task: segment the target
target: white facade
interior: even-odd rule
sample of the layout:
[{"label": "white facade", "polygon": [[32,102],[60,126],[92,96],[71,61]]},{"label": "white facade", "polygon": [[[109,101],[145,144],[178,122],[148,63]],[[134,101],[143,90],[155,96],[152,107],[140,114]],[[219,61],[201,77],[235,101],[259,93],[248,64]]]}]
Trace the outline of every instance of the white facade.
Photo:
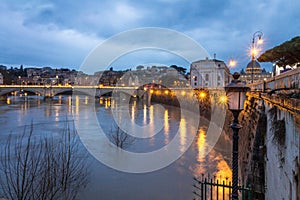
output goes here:
[{"label": "white facade", "polygon": [[3,76],[0,72],[0,85],[3,84]]},{"label": "white facade", "polygon": [[[266,144],[267,150],[266,155],[265,178],[266,186],[265,199],[270,199],[300,200],[300,185],[299,181],[300,175],[300,154],[299,119],[286,111],[278,110],[277,113],[277,120],[285,119],[285,143],[281,146],[275,143],[274,142],[274,131],[272,128],[268,128],[266,139],[267,137]],[[271,120],[267,120],[267,127],[273,127]]]},{"label": "white facade", "polygon": [[190,72],[191,76],[190,79],[190,83],[191,87],[196,88],[222,88],[227,84],[230,82],[231,78],[230,71],[229,69],[224,62],[216,59],[208,59],[208,58],[205,60],[201,60],[193,62],[190,67]]},{"label": "white facade", "polygon": [[[273,66],[275,69],[275,70],[274,74],[275,72],[274,76],[281,75],[279,74],[284,73],[284,68],[282,67],[278,67],[280,66],[277,65]],[[291,66],[287,65],[286,67],[286,71],[295,69],[300,66],[300,63],[296,63],[295,65]]]}]

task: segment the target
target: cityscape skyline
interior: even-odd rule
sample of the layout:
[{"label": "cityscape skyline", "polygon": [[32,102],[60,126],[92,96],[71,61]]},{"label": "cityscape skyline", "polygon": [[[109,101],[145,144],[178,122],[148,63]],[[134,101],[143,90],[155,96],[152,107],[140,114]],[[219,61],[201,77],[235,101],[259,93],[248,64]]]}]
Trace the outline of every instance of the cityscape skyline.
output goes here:
[{"label": "cityscape skyline", "polygon": [[[143,27],[158,27],[172,29],[187,35],[205,48],[212,59],[215,52],[218,59],[223,60],[227,64],[231,58],[237,59],[237,66],[235,70],[239,71],[244,68],[251,59],[249,51],[253,33],[258,30],[264,33],[263,38],[265,42],[261,50],[264,51],[282,43],[296,36],[300,27],[296,17],[300,3],[290,0],[283,3],[279,0],[265,1],[253,1],[249,2],[243,1],[228,1],[224,2],[214,1],[192,1],[186,2],[178,0],[177,1],[159,0],[152,2],[127,1],[111,2],[105,0],[98,2],[74,2],[46,1],[42,2],[30,1],[23,2],[19,1],[12,2],[4,0],[0,7],[2,11],[0,15],[0,28],[2,29],[0,47],[2,51],[0,58],[0,63],[8,66],[41,67],[45,66],[58,67],[67,67],[78,70],[87,55],[102,42],[120,32]],[[153,54],[146,52],[134,52],[133,56],[128,55],[115,61],[112,65],[113,67],[122,66],[121,69],[132,67],[142,64],[153,63]],[[173,64],[187,68],[191,64],[163,52],[157,52],[155,62],[160,61],[160,64],[169,66]],[[262,63],[262,67],[271,72],[272,63]]]}]

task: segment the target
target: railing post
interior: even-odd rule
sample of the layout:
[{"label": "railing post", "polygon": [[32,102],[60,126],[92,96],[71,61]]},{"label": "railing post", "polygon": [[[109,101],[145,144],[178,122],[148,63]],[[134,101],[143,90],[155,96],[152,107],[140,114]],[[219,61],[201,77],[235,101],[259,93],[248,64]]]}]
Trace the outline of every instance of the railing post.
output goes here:
[{"label": "railing post", "polygon": [[[201,182],[201,200],[204,200],[204,196],[203,187],[203,182]],[[203,180],[203,179],[202,178],[202,180]]]},{"label": "railing post", "polygon": [[216,199],[218,200],[219,194],[219,181],[217,180],[216,184],[217,182],[217,186]]},{"label": "railing post", "polygon": [[207,191],[207,186],[206,188],[207,183],[207,179],[205,177],[204,181],[204,185],[205,183],[204,188],[204,199],[206,200],[207,198],[207,193],[206,195]]},{"label": "railing post", "polygon": [[225,181],[223,181],[223,188],[222,186],[223,192],[223,200],[225,199],[225,189],[224,184],[225,186]]},{"label": "railing post", "polygon": [[213,186],[212,177],[210,180],[210,190],[211,196],[210,194],[211,198],[209,199],[213,199]]}]

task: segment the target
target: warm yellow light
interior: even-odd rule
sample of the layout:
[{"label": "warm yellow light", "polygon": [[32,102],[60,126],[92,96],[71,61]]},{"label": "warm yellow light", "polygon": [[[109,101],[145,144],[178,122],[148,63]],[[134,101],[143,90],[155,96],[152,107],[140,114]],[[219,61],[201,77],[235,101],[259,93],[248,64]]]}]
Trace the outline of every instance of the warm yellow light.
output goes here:
[{"label": "warm yellow light", "polygon": [[169,94],[169,91],[167,90],[166,89],[164,93],[167,95]]},{"label": "warm yellow light", "polygon": [[145,92],[147,89],[147,87],[142,88],[144,89]]},{"label": "warm yellow light", "polygon": [[236,61],[233,59],[232,58],[229,62],[229,66],[231,67],[235,67],[236,65]]},{"label": "warm yellow light", "polygon": [[257,44],[263,44],[263,38],[262,40],[261,38],[257,40]]},{"label": "warm yellow light", "polygon": [[227,99],[228,100],[226,95],[223,95],[219,97],[219,103],[223,104],[227,103]]},{"label": "warm yellow light", "polygon": [[181,94],[183,96],[185,96],[186,92],[184,91],[182,91]]},{"label": "warm yellow light", "polygon": [[11,102],[10,98],[7,98],[6,102],[8,105],[12,103]]},{"label": "warm yellow light", "polygon": [[203,99],[206,97],[206,93],[203,91],[202,90],[199,94],[199,96],[202,100]]},{"label": "warm yellow light", "polygon": [[256,56],[258,53],[257,49],[253,48],[251,50],[251,54],[252,56]]},{"label": "warm yellow light", "polygon": [[152,95],[154,92],[154,90],[151,89],[150,92]]}]

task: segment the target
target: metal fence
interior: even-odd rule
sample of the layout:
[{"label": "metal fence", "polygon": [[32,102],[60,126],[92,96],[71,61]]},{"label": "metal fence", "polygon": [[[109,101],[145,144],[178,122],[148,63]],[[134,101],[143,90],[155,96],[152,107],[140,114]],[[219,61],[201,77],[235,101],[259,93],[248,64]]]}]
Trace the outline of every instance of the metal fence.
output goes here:
[{"label": "metal fence", "polygon": [[[193,185],[194,189],[193,192],[195,196],[194,200],[230,200],[231,198],[232,186],[232,182],[227,179],[223,180],[221,180],[214,178],[208,178],[203,176],[199,178],[194,178],[195,183]],[[243,186],[239,186],[239,194],[240,198],[238,199],[247,200],[251,200],[252,198],[252,193],[250,189]]]}]

